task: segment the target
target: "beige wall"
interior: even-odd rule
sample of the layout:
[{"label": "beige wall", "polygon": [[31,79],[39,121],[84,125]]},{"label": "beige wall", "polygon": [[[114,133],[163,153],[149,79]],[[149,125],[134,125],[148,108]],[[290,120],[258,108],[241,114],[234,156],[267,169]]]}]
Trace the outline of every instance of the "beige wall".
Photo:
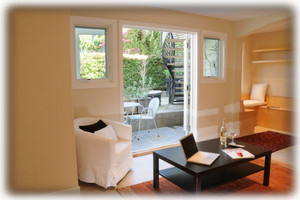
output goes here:
[{"label": "beige wall", "polygon": [[251,94],[250,93],[253,80],[253,74],[252,55],[252,51],[253,47],[252,40],[252,35],[250,35],[242,39],[242,80],[241,95]]},{"label": "beige wall", "polygon": [[9,154],[10,162],[8,167],[9,171],[10,189],[15,192],[19,191],[34,192],[49,192],[63,190],[78,187],[75,147],[75,140],[73,130],[73,111],[72,104],[70,58],[69,23],[69,12],[65,10],[55,10],[57,11],[43,10],[36,11],[30,10],[16,10],[10,11],[10,80],[10,115]]}]

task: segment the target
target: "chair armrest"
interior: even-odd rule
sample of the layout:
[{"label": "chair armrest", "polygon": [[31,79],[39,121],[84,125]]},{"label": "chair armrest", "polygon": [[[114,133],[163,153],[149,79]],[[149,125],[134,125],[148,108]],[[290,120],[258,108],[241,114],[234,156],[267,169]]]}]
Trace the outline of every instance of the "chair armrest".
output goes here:
[{"label": "chair armrest", "polygon": [[116,121],[103,119],[103,120],[106,124],[110,124],[113,128],[118,137],[126,140],[131,141],[132,139],[132,127],[133,126],[129,125],[119,122]]},{"label": "chair armrest", "polygon": [[[141,114],[142,116],[144,111],[145,113],[145,114],[149,114],[149,111],[151,111],[151,116],[154,117],[153,114],[153,109],[148,107],[149,108],[144,108]],[[148,112],[146,112],[146,111],[147,111]]]},{"label": "chair armrest", "polygon": [[146,113],[149,108],[143,108],[142,112],[141,110],[141,114],[142,116],[144,112],[146,115]]},{"label": "chair armrest", "polygon": [[82,131],[83,130],[77,130],[75,131],[76,139],[76,145],[77,161],[80,169],[85,170],[85,167],[88,163],[88,165],[97,166],[102,166],[105,168],[109,169],[112,165],[114,163],[115,153],[115,145],[114,141],[110,138],[107,138],[100,135],[96,135]]}]

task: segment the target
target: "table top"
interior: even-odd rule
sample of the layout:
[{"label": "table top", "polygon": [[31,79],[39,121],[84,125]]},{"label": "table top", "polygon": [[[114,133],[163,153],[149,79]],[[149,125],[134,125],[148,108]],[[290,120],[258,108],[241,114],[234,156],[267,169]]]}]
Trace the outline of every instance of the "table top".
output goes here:
[{"label": "table top", "polygon": [[147,94],[149,95],[162,94],[162,91],[160,90],[151,90],[153,91],[149,91]]},{"label": "table top", "polygon": [[134,107],[141,106],[141,104],[136,102],[124,102],[124,108],[129,108]]},{"label": "table top", "polygon": [[[229,157],[229,156],[222,152],[222,149],[220,145],[220,138],[199,142],[197,144],[199,151],[203,151],[215,153],[219,153],[221,155],[217,159],[212,165],[208,166],[191,163],[187,162],[185,158],[184,153],[181,146],[169,148],[161,150],[155,151],[152,153],[161,159],[166,161],[178,168],[188,172],[192,174],[203,174],[208,173],[217,169],[226,168],[224,167],[232,166],[246,162],[254,159],[233,159]],[[268,155],[271,155],[272,151],[264,148],[239,141],[238,144],[246,145],[244,149],[255,155],[255,159],[261,157]]]}]

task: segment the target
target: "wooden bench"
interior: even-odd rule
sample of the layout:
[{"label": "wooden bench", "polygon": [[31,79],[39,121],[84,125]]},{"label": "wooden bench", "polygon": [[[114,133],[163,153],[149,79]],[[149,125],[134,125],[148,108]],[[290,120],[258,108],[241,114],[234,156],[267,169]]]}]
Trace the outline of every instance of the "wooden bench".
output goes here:
[{"label": "wooden bench", "polygon": [[254,133],[254,129],[256,121],[255,117],[256,117],[254,109],[245,109],[244,107],[243,100],[241,100],[240,103],[240,135],[238,136],[243,136],[247,135],[252,134]]},{"label": "wooden bench", "polygon": [[[241,112],[240,116],[241,124],[241,131],[240,131],[242,135],[246,135],[250,133],[253,126],[253,133],[254,131],[254,126],[260,126],[271,129],[278,130],[286,132],[292,132],[293,126],[293,99],[288,97],[268,96],[266,98],[267,106],[261,106],[249,109],[245,109],[243,106],[243,102],[241,102]],[[242,97],[242,100],[247,99],[247,95]]]},{"label": "wooden bench", "polygon": [[258,107],[256,114],[256,125],[272,129],[279,130],[287,132],[292,132],[293,126],[293,114],[294,116],[293,107],[293,99],[288,97],[267,96],[266,99],[267,102],[267,106],[262,106]]}]

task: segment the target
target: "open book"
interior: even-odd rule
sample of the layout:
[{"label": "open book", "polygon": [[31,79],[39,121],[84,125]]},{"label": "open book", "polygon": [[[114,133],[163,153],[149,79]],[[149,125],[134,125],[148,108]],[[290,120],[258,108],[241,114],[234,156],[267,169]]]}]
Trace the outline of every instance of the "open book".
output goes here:
[{"label": "open book", "polygon": [[242,148],[230,148],[226,149],[222,149],[222,151],[230,157],[234,159],[242,159],[255,158],[255,156],[249,152]]}]

